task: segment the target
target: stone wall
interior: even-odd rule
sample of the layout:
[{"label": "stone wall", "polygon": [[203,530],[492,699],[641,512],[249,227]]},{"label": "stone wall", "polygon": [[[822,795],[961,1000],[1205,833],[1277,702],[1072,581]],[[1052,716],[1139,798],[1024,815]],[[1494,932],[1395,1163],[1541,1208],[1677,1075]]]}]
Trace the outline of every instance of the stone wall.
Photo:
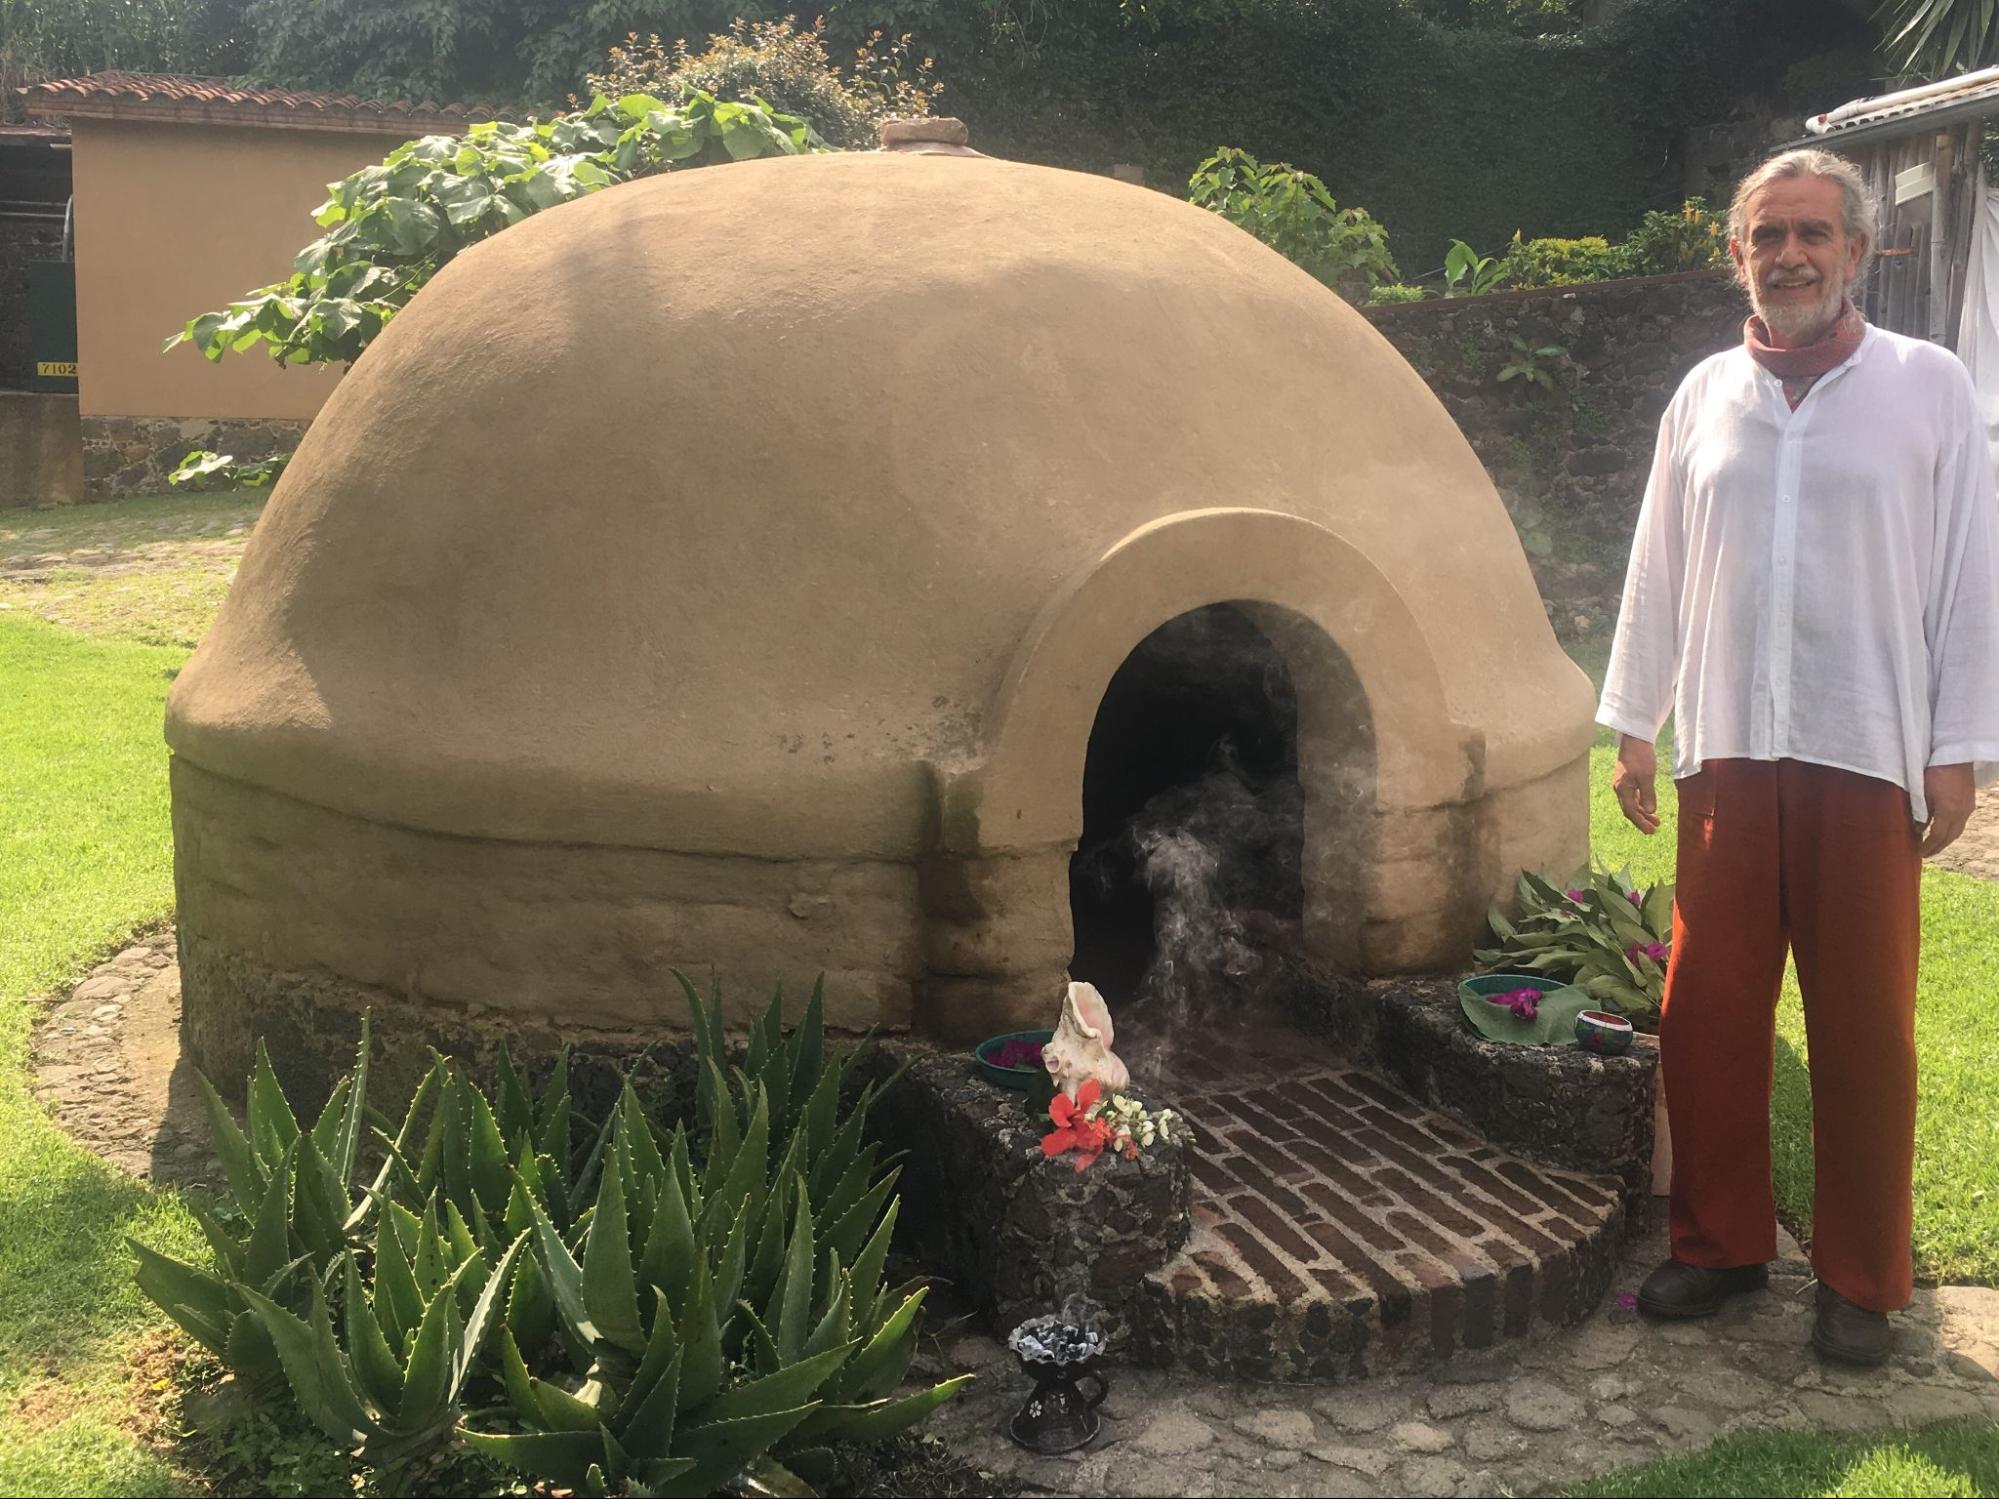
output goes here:
[{"label": "stone wall", "polygon": [[0,507],[70,504],[81,498],[81,472],[78,436],[77,395],[0,390]]},{"label": "stone wall", "polygon": [[87,416],[82,419],[84,494],[87,499],[166,493],[168,477],[191,451],[207,449],[230,454],[241,461],[253,461],[295,449],[310,421],[285,419],[225,419]]},{"label": "stone wall", "polygon": [[0,390],[26,390],[33,372],[29,348],[28,317],[28,265],[61,257],[62,228],[60,219],[0,219]]},{"label": "stone wall", "polygon": [[[1645,484],[1660,417],[1683,376],[1702,359],[1737,343],[1747,307],[1726,271],[1705,271],[1365,309],[1365,315],[1426,380],[1464,432],[1515,516],[1558,634],[1567,642],[1608,627],[1615,614],[1626,554]],[[1501,381],[1506,367],[1524,361],[1547,374],[1551,387],[1524,375]]]}]

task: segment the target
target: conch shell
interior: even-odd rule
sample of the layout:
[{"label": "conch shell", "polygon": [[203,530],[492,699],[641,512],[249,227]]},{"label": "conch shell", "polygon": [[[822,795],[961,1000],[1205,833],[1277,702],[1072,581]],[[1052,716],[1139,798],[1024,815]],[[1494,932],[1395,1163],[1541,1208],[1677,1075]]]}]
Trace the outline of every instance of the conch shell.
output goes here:
[{"label": "conch shell", "polygon": [[1114,1040],[1114,1027],[1108,1007],[1100,992],[1088,982],[1071,982],[1064,999],[1060,1019],[1051,1040],[1043,1046],[1043,1062],[1060,1090],[1073,1101],[1084,1083],[1095,1079],[1106,1097],[1124,1090],[1131,1080],[1127,1066],[1110,1050]]}]

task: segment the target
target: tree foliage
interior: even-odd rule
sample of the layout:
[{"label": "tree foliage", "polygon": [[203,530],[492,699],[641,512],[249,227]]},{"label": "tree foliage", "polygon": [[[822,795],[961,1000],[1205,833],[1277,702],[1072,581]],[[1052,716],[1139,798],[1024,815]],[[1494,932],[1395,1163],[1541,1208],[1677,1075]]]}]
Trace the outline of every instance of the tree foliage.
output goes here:
[{"label": "tree foliage", "polygon": [[479,123],[460,136],[434,135],[410,142],[335,185],[315,218],[329,232],[299,252],[290,277],[191,321],[164,346],[190,341],[212,361],[262,345],[283,364],[351,361],[440,269],[462,249],[544,209],[624,181],[675,166],[826,149],[806,122],[748,103],[696,93],[678,104],[641,94],[595,100],[589,108],[536,124]]},{"label": "tree foliage", "polygon": [[1189,182],[1191,202],[1222,215],[1351,300],[1360,300],[1376,285],[1397,281],[1399,274],[1388,252],[1386,231],[1363,207],[1340,209],[1320,178],[1281,162],[1263,163],[1239,148],[1222,147],[1197,167]]},{"label": "tree foliage", "polygon": [[14,119],[25,110],[13,88],[31,83],[113,69],[194,73],[229,73],[242,66],[247,56],[242,0],[36,0],[0,0],[0,85],[0,120]]},{"label": "tree foliage", "polygon": [[806,120],[829,144],[841,149],[872,149],[883,121],[928,116],[942,87],[932,80],[930,59],[913,57],[908,35],[892,38],[876,32],[856,49],[854,61],[844,73],[828,56],[824,18],[805,28],[788,16],[781,20],[757,22],[738,20],[697,54],[681,39],[668,46],[655,34],[642,44],[635,35],[610,50],[608,66],[585,80],[591,93],[613,98],[642,92],[675,102],[701,92],[723,99],[758,99],[773,109]]},{"label": "tree foliage", "polygon": [[1885,0],[1875,17],[1881,31],[1883,53],[1899,74],[1932,80],[1999,64],[1999,4],[1992,0]]}]

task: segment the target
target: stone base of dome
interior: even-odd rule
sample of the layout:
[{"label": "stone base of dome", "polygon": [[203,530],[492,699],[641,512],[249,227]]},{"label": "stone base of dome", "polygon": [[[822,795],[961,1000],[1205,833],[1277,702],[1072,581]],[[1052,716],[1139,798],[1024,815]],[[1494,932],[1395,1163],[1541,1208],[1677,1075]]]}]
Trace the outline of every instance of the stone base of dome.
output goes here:
[{"label": "stone base of dome", "polygon": [[718,981],[732,1025],[760,1013],[777,981],[802,1004],[816,976],[824,975],[828,1025],[839,1031],[898,1030],[910,1025],[922,977],[920,884],[914,866],[886,861],[767,860],[600,846],[518,843],[450,836],[366,821],[210,773],[177,756],[171,778],[184,1010],[190,1056],[219,1083],[243,1077],[260,1035],[303,1086],[345,1070],[362,1012],[374,1012],[377,1035],[419,1071],[426,1043],[466,1056],[486,1056],[503,1036],[524,1055],[551,1053],[565,1040],[632,1050],[687,1031],[687,1008],[675,968],[704,988]]}]

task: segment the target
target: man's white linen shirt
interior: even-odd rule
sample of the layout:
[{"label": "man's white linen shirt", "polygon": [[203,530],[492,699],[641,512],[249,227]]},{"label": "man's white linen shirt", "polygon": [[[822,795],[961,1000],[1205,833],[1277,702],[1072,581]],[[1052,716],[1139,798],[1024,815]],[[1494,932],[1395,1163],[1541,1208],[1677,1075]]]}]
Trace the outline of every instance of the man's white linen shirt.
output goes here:
[{"label": "man's white linen shirt", "polygon": [[1927,766],[1973,762],[1980,784],[1999,776],[1999,504],[1980,405],[1968,371],[1948,350],[1870,326],[1854,356],[1819,379],[1792,412],[1779,380],[1739,347],[1707,359],[1690,373],[1666,410],[1640,516],[1598,721],[1623,734],[1653,741],[1671,708],[1676,714],[1675,779],[1687,777],[1710,759],[1801,760],[1845,769],[1903,786],[1918,822],[1928,821],[1922,774]]}]

